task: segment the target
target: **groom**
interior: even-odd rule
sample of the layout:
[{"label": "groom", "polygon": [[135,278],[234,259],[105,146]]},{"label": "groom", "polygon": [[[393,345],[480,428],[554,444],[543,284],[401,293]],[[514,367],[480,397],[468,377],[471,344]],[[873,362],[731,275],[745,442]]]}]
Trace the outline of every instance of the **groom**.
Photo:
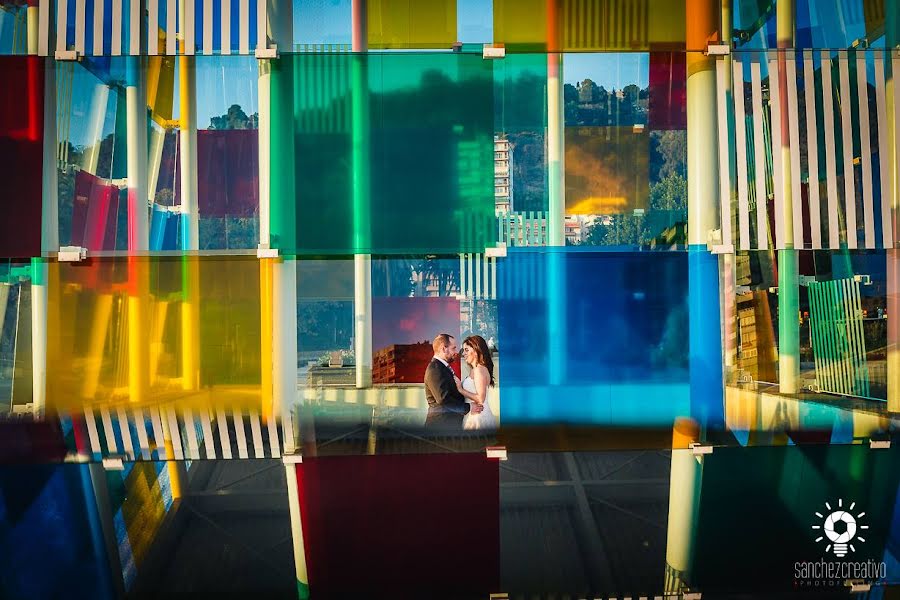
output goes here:
[{"label": "groom", "polygon": [[[444,333],[435,337],[433,343],[434,356],[427,368],[424,377],[426,397],[429,406],[424,428],[431,430],[453,430],[462,431],[464,415],[470,411],[470,406],[457,388],[457,379],[450,365],[457,358],[458,352],[455,337]],[[471,412],[481,412],[482,408],[476,405]]]}]

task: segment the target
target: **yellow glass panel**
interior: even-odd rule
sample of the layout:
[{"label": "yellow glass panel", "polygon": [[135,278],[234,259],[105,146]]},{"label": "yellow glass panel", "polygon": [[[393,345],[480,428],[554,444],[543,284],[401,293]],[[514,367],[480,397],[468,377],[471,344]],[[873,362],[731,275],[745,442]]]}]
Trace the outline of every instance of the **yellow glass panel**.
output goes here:
[{"label": "yellow glass panel", "polygon": [[668,0],[496,0],[494,6],[494,41],[513,51],[582,51],[683,49],[685,41],[685,3]]},{"label": "yellow glass panel", "polygon": [[369,46],[372,49],[403,48],[423,49],[438,48],[450,48],[457,39],[457,0],[371,0],[368,5],[368,24]]},{"label": "yellow glass panel", "polygon": [[646,129],[633,127],[565,127],[565,162],[566,214],[605,215],[631,212],[636,209],[646,209],[649,192],[648,162],[649,154],[649,138]]},{"label": "yellow glass panel", "polygon": [[95,259],[82,263],[50,263],[49,310],[57,327],[48,327],[48,402],[54,408],[68,411],[113,406],[143,407],[165,404],[180,409],[219,406],[261,409],[261,325],[260,262],[254,257],[203,257],[156,257]]}]

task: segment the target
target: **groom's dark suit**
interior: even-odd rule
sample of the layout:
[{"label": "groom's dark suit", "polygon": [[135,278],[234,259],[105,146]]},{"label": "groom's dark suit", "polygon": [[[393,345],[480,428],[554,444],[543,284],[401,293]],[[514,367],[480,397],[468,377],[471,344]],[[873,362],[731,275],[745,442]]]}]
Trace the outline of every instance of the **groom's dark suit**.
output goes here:
[{"label": "groom's dark suit", "polygon": [[429,429],[462,430],[462,423],[465,414],[469,412],[470,405],[466,403],[465,398],[457,389],[452,369],[434,357],[427,367],[424,378],[426,397],[429,407],[424,426]]}]

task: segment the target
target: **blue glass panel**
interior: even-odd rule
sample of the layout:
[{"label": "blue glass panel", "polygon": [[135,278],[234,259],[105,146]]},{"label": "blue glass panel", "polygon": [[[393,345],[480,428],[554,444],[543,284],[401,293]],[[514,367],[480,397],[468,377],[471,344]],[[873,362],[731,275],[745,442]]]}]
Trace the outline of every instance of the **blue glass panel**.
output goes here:
[{"label": "blue glass panel", "polygon": [[502,415],[504,424],[561,422],[626,425],[669,425],[675,417],[689,413],[688,336],[688,259],[682,254],[563,251],[510,250],[507,257],[498,261],[498,292],[500,375],[503,408]]},{"label": "blue glass panel", "polygon": [[0,557],[0,596],[7,598],[113,598],[91,482],[88,465],[36,466],[0,466]]}]

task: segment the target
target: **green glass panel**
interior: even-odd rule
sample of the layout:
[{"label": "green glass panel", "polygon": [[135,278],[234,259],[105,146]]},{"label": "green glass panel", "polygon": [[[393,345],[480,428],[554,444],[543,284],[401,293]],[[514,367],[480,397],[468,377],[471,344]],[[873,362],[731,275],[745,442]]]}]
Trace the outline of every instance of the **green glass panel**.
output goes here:
[{"label": "green glass panel", "polygon": [[512,175],[509,188],[510,202],[509,210],[517,213],[546,211],[549,203],[548,193],[546,136],[547,126],[547,73],[548,59],[546,54],[511,54],[501,61],[496,62],[494,68],[495,132],[499,139],[508,141],[511,155],[508,168]]},{"label": "green glass panel", "polygon": [[326,254],[482,251],[494,243],[493,128],[494,105],[491,62],[470,54],[403,54],[389,55],[309,54],[286,56],[272,67],[272,122],[294,125],[272,128],[272,245],[287,254]]}]

